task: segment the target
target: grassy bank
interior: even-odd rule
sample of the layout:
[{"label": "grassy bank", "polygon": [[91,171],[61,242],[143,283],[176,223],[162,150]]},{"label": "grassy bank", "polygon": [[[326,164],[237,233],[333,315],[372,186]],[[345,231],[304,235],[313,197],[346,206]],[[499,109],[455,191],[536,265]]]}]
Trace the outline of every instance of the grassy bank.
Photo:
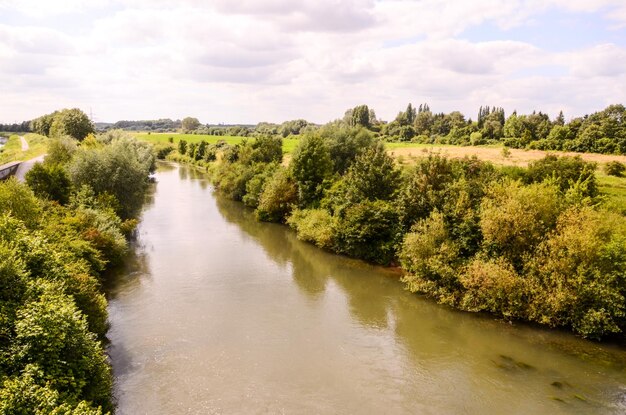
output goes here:
[{"label": "grassy bank", "polygon": [[47,150],[48,138],[37,134],[28,133],[24,135],[29,145],[29,149],[26,152],[22,151],[21,141],[18,135],[11,135],[6,143],[0,150],[0,165],[3,164],[15,161],[25,161],[39,156],[45,154]]}]

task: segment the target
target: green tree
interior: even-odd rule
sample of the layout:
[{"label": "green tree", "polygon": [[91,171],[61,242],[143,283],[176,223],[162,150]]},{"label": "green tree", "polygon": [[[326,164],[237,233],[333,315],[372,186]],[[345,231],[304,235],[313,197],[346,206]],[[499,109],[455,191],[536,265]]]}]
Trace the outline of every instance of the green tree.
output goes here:
[{"label": "green tree", "polygon": [[112,377],[103,350],[93,334],[89,332],[85,317],[79,311],[70,297],[59,293],[54,286],[48,285],[41,296],[18,311],[18,319],[15,326],[16,333],[15,342],[16,350],[15,359],[19,365],[36,365],[42,372],[43,380],[63,394],[76,400],[84,399],[103,406],[106,410],[112,409],[111,398]]},{"label": "green tree", "polygon": [[25,176],[26,182],[36,195],[40,198],[56,201],[62,204],[66,204],[69,200],[71,188],[71,181],[65,169],[57,164],[51,165],[47,165],[39,163],[35,163],[31,170]]},{"label": "green tree", "polygon": [[189,132],[197,130],[200,126],[201,125],[198,119],[196,118],[191,117],[187,117],[182,120],[181,126],[184,133],[185,132]]},{"label": "green tree", "polygon": [[346,187],[346,198],[349,203],[356,203],[365,200],[388,200],[392,198],[398,188],[400,173],[396,168],[393,158],[388,155],[382,143],[378,144],[367,149],[363,153],[356,157],[355,161],[349,168],[345,177]]},{"label": "green tree", "polygon": [[185,155],[187,151],[187,142],[188,141],[180,139],[178,143],[178,151],[181,155]]},{"label": "green tree", "polygon": [[325,140],[319,134],[310,134],[301,139],[299,145],[294,152],[290,166],[298,188],[298,196],[301,206],[310,206],[320,200],[324,189],[324,182],[329,179],[332,173],[332,161],[330,157],[330,152]]},{"label": "green tree", "polygon": [[65,109],[55,114],[51,125],[49,133],[51,137],[59,137],[67,135],[81,141],[90,134],[95,133],[94,125],[86,114],[79,109],[76,108],[72,109]]},{"label": "green tree", "polygon": [[154,159],[140,160],[135,147],[130,141],[117,141],[99,150],[82,150],[77,153],[68,168],[72,182],[77,187],[84,185],[91,187],[97,195],[106,194],[113,195],[119,201],[118,212],[122,218],[131,218],[137,214],[143,203],[148,187],[150,168],[154,163]]}]

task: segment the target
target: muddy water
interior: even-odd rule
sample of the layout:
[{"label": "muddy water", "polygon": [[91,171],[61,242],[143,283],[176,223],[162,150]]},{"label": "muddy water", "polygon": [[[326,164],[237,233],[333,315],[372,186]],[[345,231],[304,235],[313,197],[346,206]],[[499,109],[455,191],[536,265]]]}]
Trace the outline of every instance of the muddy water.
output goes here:
[{"label": "muddy water", "polygon": [[143,214],[134,258],[110,292],[110,353],[116,378],[118,414],[304,413],[377,414],[385,413],[442,414],[626,414],[626,349],[585,341],[568,334],[497,321],[487,316],[458,312],[404,291],[396,273],[324,252],[299,241],[285,226],[257,223],[251,213],[240,204],[216,197],[204,175],[184,167],[161,165],[154,194]]}]

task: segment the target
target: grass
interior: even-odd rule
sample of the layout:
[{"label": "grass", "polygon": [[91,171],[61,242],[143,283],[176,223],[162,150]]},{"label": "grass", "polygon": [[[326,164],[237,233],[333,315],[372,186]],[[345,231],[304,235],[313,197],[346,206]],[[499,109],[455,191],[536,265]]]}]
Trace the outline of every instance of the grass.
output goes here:
[{"label": "grass", "polygon": [[[198,143],[203,140],[211,144],[214,144],[221,140],[225,141],[228,145],[235,145],[240,143],[245,140],[253,140],[253,138],[240,137],[234,136],[221,136],[193,134],[171,133],[135,133],[134,136],[139,140],[157,144],[164,144],[169,142],[170,136],[173,140],[174,144],[176,144],[181,140],[185,140],[189,143]],[[286,154],[291,154],[296,147],[299,141],[298,139],[283,139],[283,152]]]},{"label": "grass", "polygon": [[626,177],[620,177],[610,176],[601,171],[597,171],[596,174],[599,191],[606,196],[608,204],[612,207],[626,215]]},{"label": "grass", "polygon": [[37,134],[28,133],[24,135],[29,145],[29,150],[24,153],[21,149],[21,142],[18,135],[11,135],[4,147],[0,148],[0,165],[15,161],[26,161],[42,155],[46,153],[48,138]]}]

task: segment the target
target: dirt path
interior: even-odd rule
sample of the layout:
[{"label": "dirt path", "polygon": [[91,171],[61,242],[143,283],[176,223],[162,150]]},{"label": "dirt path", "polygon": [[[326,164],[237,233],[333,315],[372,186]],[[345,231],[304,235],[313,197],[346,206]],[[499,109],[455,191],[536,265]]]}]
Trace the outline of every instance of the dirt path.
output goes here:
[{"label": "dirt path", "polygon": [[21,144],[21,149],[23,152],[28,151],[29,147],[28,143],[25,138],[24,136],[20,136]]}]

